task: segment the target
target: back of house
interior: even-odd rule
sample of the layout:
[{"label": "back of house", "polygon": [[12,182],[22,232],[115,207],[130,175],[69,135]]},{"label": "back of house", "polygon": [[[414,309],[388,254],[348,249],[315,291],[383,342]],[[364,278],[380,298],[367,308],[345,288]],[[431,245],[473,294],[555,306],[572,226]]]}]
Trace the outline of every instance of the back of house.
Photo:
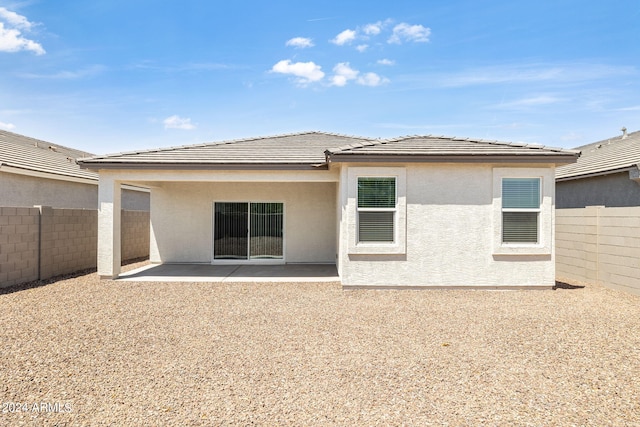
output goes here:
[{"label": "back of house", "polygon": [[579,152],[533,145],[440,136],[414,136],[383,140],[318,132],[299,133],[99,156],[79,160],[81,167],[100,172],[98,272],[103,278],[115,278],[121,273],[119,252],[121,188],[124,184],[148,187],[151,192],[151,263],[267,264],[272,263],[334,263],[344,287],[396,287],[551,288],[555,283],[554,248],[555,166],[575,162]]}]

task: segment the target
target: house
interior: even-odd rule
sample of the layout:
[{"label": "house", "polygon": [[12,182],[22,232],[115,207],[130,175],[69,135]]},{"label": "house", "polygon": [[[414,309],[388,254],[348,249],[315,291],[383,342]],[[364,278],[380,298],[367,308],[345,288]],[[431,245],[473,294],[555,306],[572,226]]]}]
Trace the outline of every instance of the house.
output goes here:
[{"label": "house", "polygon": [[[47,206],[57,208],[98,209],[98,176],[96,172],[80,168],[76,163],[76,158],[92,156],[92,154],[55,144],[6,131],[0,129],[0,206],[20,207]],[[147,189],[130,187],[123,190],[123,208],[134,210],[149,210],[149,194]]]},{"label": "house", "polygon": [[623,135],[575,148],[583,153],[576,163],[561,166],[556,171],[556,186],[557,208],[581,208],[589,206],[625,207],[640,206],[640,131],[629,133],[623,128]]},{"label": "house", "polygon": [[437,136],[413,136],[383,140],[316,132],[290,134],[133,152],[79,159],[81,167],[100,172],[99,204],[98,274],[104,278],[116,278],[120,272],[120,223],[121,189],[123,185],[145,186],[151,190],[151,226],[150,259],[152,263],[335,263],[343,287],[427,287],[550,288],[555,284],[554,259],[554,167],[576,161],[579,152],[533,145]]}]

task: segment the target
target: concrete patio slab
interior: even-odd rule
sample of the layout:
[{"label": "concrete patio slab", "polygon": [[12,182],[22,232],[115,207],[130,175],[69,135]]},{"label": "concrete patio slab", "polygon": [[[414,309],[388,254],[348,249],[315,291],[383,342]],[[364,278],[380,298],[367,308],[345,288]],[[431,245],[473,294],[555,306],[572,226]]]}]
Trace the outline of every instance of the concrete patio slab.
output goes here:
[{"label": "concrete patio slab", "polygon": [[207,282],[340,282],[336,267],[332,264],[295,264],[273,265],[222,265],[200,264],[152,264],[121,274],[116,280],[123,281]]}]

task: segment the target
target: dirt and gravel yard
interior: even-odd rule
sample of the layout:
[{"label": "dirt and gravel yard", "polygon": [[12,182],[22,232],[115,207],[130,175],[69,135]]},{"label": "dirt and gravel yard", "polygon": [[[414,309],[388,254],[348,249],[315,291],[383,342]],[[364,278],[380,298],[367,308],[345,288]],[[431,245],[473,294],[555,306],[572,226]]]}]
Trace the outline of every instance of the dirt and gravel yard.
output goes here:
[{"label": "dirt and gravel yard", "polygon": [[623,426],[640,425],[640,297],[593,286],[542,291],[343,291],[338,284],[287,283],[143,283],[99,281],[94,273],[0,295],[0,425],[112,426],[298,425],[442,425]]}]

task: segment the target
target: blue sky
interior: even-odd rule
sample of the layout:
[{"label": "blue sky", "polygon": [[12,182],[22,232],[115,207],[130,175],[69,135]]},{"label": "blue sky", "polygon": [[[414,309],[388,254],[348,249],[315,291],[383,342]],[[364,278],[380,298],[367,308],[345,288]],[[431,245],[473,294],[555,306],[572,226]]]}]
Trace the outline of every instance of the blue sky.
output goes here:
[{"label": "blue sky", "polygon": [[636,0],[583,1],[565,0],[546,1],[478,0],[367,2],[346,0],[317,2],[265,1],[38,0],[0,1],[0,128],[99,154],[121,151],[312,130],[385,138],[419,133],[529,142],[553,146],[573,147],[620,134],[622,125],[633,131],[640,130],[640,3]]}]

